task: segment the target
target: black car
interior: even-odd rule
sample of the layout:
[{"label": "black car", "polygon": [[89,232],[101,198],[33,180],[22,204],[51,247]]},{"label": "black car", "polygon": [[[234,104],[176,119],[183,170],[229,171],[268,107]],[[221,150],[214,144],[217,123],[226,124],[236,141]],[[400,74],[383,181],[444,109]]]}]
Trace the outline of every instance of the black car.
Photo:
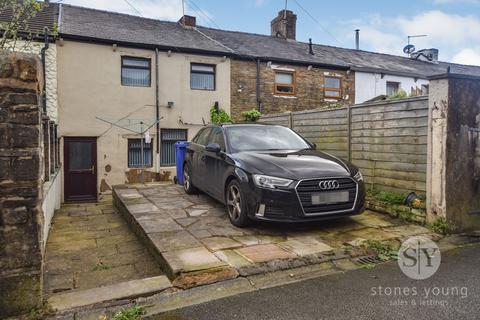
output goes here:
[{"label": "black car", "polygon": [[287,222],[310,221],[360,214],[364,211],[365,188],[362,175],[357,167],[326,153],[315,150],[316,146],[300,136],[292,130],[283,126],[258,124],[226,124],[208,126],[201,129],[188,146],[184,164],[184,189],[187,194],[193,194],[199,189],[225,204],[232,224],[241,227],[254,220],[283,221]]}]

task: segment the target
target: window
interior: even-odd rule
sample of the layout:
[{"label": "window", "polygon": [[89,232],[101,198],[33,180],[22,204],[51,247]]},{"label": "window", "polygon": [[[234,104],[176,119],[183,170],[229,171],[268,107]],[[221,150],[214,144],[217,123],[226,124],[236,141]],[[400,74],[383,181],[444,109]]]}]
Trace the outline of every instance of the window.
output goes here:
[{"label": "window", "polygon": [[191,66],[191,79],[190,83],[191,85],[191,89],[204,90],[215,90],[215,65],[192,63]]},{"label": "window", "polygon": [[[145,139],[128,139],[128,167],[152,167],[152,150],[153,138],[150,144],[145,143]],[[141,147],[142,149],[141,142],[143,140],[143,160],[142,158]]]},{"label": "window", "polygon": [[421,91],[422,95],[428,95],[429,93],[429,85],[427,84],[422,84],[421,87]]},{"label": "window", "polygon": [[393,95],[398,92],[400,87],[400,83],[398,82],[387,82],[386,85],[386,95],[389,96]]},{"label": "window", "polygon": [[290,95],[294,95],[295,93],[295,72],[276,71],[275,74],[274,94]]},{"label": "window", "polygon": [[207,140],[209,135],[211,131],[211,128],[206,128],[202,130],[201,130],[193,140],[193,142],[204,146],[206,145],[208,140]]},{"label": "window", "polygon": [[224,152],[225,149],[225,144],[223,134],[223,130],[219,127],[213,127],[209,138],[209,142],[207,143],[215,143],[219,145]]},{"label": "window", "polygon": [[175,143],[178,141],[187,141],[187,129],[161,129],[161,155],[160,164],[163,166],[172,166],[176,164]]},{"label": "window", "polygon": [[326,98],[331,98],[340,99],[341,97],[341,79],[337,77],[332,77],[326,76],[325,79],[324,94]]},{"label": "window", "polygon": [[150,59],[130,57],[122,57],[121,76],[121,84],[125,86],[132,86],[149,87],[151,84],[151,65]]}]

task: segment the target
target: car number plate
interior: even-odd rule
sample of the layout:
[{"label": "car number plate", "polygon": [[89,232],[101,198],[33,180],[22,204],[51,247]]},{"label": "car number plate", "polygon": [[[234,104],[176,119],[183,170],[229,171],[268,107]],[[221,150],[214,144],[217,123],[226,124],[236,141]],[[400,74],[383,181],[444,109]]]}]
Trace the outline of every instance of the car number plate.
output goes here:
[{"label": "car number plate", "polygon": [[312,204],[327,204],[344,202],[348,202],[349,200],[349,192],[347,191],[339,191],[337,192],[330,192],[318,193],[312,194],[312,199],[311,197]]}]

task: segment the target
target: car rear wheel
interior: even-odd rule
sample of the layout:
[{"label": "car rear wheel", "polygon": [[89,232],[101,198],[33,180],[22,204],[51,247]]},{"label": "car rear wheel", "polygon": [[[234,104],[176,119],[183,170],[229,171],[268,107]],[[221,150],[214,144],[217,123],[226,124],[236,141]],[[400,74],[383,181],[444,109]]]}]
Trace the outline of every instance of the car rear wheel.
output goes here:
[{"label": "car rear wheel", "polygon": [[184,181],[183,185],[185,193],[190,194],[190,195],[193,194],[197,193],[197,190],[192,183],[191,178],[191,172],[190,168],[188,164],[185,164],[183,170],[184,177]]},{"label": "car rear wheel", "polygon": [[234,180],[228,184],[225,197],[226,201],[226,205],[229,218],[232,224],[238,227],[243,227],[249,225],[251,221],[249,219],[247,214],[246,203],[238,181]]}]

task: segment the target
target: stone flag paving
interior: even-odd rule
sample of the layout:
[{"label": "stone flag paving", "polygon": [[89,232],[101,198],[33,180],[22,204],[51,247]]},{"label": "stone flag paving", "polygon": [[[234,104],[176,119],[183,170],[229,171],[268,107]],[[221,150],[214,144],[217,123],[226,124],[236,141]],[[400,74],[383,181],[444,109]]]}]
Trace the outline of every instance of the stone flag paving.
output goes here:
[{"label": "stone flag paving", "polygon": [[97,203],[71,204],[65,204],[55,213],[50,231],[46,248],[44,278],[45,293],[48,297],[64,293],[95,288],[133,280],[157,276],[163,274],[161,268],[131,230],[124,219],[113,206],[111,196],[105,196]]},{"label": "stone flag paving", "polygon": [[438,237],[427,229],[418,225],[410,224],[381,214],[368,211],[361,215],[343,219],[304,224],[257,223],[247,228],[238,228],[230,224],[224,206],[204,194],[194,195],[186,195],[180,186],[171,184],[131,186],[117,186],[113,193],[115,205],[161,265],[175,286],[185,288],[232,278],[288,269],[330,261],[346,268],[356,262],[355,257],[371,254],[362,244],[367,240],[392,241],[398,242],[407,237],[414,235],[425,235],[433,238]]}]

